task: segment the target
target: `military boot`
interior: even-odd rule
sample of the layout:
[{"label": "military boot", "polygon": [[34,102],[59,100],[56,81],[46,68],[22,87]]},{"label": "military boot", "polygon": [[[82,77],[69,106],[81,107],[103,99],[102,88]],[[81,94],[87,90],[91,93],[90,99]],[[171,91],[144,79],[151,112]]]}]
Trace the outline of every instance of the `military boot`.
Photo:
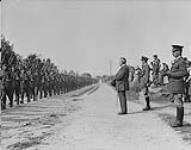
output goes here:
[{"label": "military boot", "polygon": [[176,118],[175,122],[173,123],[172,127],[179,127],[183,126],[184,110],[184,107],[177,107]]},{"label": "military boot", "polygon": [[1,103],[1,107],[2,111],[4,109],[6,109],[6,98],[5,94],[2,98]]}]

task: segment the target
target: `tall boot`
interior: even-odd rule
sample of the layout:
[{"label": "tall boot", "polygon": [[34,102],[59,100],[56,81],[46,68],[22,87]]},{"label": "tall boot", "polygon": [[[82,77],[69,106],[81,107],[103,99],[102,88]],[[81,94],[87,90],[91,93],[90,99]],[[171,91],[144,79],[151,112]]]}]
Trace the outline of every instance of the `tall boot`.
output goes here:
[{"label": "tall boot", "polygon": [[176,115],[176,119],[172,126],[173,127],[181,127],[183,124],[184,111],[184,107],[177,107]]},{"label": "tall boot", "polygon": [[180,107],[180,121],[181,127],[183,125],[184,113],[184,107]]},{"label": "tall boot", "polygon": [[146,103],[146,107],[142,109],[144,110],[142,111],[146,111],[151,109],[150,104],[150,99],[148,95],[145,99]]}]

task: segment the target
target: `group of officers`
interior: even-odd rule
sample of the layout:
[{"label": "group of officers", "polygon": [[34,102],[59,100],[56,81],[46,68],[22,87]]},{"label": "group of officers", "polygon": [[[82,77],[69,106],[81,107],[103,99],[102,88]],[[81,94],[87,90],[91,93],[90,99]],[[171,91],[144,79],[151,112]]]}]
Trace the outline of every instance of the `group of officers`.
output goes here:
[{"label": "group of officers", "polygon": [[[152,65],[152,69],[151,68],[148,62],[148,57],[143,56],[141,57],[142,65],[140,77],[140,87],[143,92],[145,99],[145,108],[143,108],[143,111],[146,111],[151,110],[149,92],[149,86],[151,85],[150,78],[151,70],[152,70],[153,80],[153,84],[157,85],[159,83],[159,84],[162,82],[159,82],[161,78],[167,77],[168,79],[167,87],[168,91],[172,96],[173,99],[176,106],[176,120],[173,122],[172,127],[179,127],[183,125],[184,111],[184,100],[183,100],[185,93],[186,78],[189,78],[190,74],[188,72],[188,67],[190,67],[190,62],[183,57],[182,56],[183,46],[179,45],[172,45],[172,55],[174,58],[171,68],[163,70],[159,78],[159,71],[160,61],[157,56],[156,54],[154,57],[154,62],[150,64]],[[121,110],[118,114],[120,115],[127,114],[127,98],[126,94],[130,87],[129,86],[129,77],[130,71],[129,67],[126,63],[126,59],[122,56],[119,61],[120,68],[116,74],[114,79],[112,80],[111,85],[116,88],[118,94],[119,102]]]}]

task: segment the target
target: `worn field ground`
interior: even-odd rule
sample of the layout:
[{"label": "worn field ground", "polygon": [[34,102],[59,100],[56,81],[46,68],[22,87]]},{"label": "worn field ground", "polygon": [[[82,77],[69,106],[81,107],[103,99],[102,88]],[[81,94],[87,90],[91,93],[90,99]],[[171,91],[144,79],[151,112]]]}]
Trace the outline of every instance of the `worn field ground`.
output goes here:
[{"label": "worn field ground", "polygon": [[140,95],[140,100],[131,99],[128,103],[128,110],[129,114],[121,116],[117,115],[118,109],[116,92],[112,88],[105,84],[100,84],[90,88],[89,87],[60,96],[49,99],[45,99],[27,104],[21,106],[6,110],[2,112],[1,140],[2,150],[85,150],[191,150],[191,104],[187,103],[185,105],[185,127],[174,129],[170,127],[170,123],[174,120],[175,109],[172,103],[163,98],[155,92],[152,96],[152,110],[147,112],[143,112],[144,103],[142,95]]}]

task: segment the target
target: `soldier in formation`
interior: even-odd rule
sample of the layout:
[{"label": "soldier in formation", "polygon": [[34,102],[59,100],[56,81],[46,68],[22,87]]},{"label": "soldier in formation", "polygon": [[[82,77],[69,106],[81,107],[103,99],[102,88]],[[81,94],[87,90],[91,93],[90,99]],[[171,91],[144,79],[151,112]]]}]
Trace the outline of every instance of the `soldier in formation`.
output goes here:
[{"label": "soldier in formation", "polygon": [[0,76],[0,88],[1,108],[6,110],[7,102],[7,98],[9,101],[9,106],[13,108],[14,99],[18,106],[19,104],[23,104],[25,99],[29,102],[32,100],[37,101],[39,97],[40,99],[53,96],[62,94],[66,92],[92,84],[97,82],[97,80],[91,77],[87,78],[88,77],[81,76],[74,74],[68,74],[60,72],[54,63],[52,63],[50,59],[42,60],[35,55],[36,54],[30,55],[24,59],[17,54],[13,50],[13,46],[10,45],[8,41],[6,41],[3,37],[2,41],[2,51],[0,69],[1,67]]}]

